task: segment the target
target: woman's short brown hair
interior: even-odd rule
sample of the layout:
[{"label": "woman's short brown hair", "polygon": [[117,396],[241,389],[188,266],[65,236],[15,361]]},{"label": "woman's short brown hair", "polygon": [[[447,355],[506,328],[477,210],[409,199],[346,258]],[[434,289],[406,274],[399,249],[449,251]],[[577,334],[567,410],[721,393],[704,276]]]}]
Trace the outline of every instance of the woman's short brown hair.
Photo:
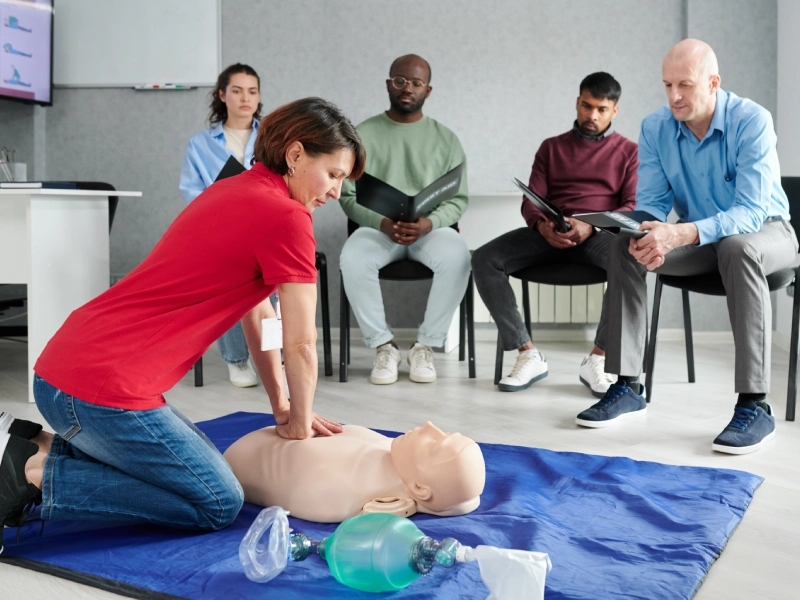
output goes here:
[{"label": "woman's short brown hair", "polygon": [[292,143],[299,141],[310,156],[332,154],[343,149],[352,150],[355,157],[354,166],[348,179],[357,180],[362,174],[365,166],[366,152],[359,136],[354,126],[334,104],[317,97],[311,97],[292,102],[278,108],[261,120],[254,149],[254,160],[280,175],[285,175],[288,171],[286,160],[286,152]]}]

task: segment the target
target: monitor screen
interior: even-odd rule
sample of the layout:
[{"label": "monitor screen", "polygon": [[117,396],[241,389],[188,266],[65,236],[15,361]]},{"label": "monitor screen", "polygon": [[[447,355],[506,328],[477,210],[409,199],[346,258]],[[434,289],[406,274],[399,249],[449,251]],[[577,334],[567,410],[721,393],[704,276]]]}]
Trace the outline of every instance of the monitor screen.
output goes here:
[{"label": "monitor screen", "polygon": [[52,58],[53,0],[0,0],[0,97],[8,98],[45,105],[52,105]]}]

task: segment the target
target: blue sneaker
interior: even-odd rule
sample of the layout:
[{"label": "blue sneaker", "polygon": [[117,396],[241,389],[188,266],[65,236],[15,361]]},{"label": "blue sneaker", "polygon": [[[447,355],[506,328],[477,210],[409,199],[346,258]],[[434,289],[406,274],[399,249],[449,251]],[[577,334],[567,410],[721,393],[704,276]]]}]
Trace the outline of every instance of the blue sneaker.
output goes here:
[{"label": "blue sneaker", "polygon": [[766,410],[757,404],[753,410],[743,406],[737,406],[734,411],[734,416],[730,423],[714,441],[712,445],[712,450],[730,454],[745,454],[753,452],[775,437],[775,422],[770,404],[764,403]]},{"label": "blue sneaker", "polygon": [[615,421],[645,415],[647,408],[646,402],[643,396],[636,393],[626,385],[612,384],[599,402],[579,414],[576,419],[577,424],[585,427],[600,428],[612,425]]}]

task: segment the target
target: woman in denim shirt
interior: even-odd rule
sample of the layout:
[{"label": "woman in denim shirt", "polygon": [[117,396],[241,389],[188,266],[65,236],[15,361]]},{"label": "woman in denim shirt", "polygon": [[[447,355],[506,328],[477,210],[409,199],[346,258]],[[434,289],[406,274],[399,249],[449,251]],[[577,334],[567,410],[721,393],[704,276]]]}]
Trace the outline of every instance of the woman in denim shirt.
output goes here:
[{"label": "woman in denim shirt", "polygon": [[[237,63],[228,67],[219,75],[216,86],[211,93],[209,123],[212,127],[193,136],[188,143],[182,167],[179,187],[186,202],[190,202],[214,182],[228,159],[233,156],[249,170],[262,108],[260,97],[260,80],[255,70],[247,65]],[[237,323],[217,341],[222,356],[228,366],[231,384],[238,387],[251,387],[258,384],[258,378],[249,360],[249,354],[241,324]]]}]

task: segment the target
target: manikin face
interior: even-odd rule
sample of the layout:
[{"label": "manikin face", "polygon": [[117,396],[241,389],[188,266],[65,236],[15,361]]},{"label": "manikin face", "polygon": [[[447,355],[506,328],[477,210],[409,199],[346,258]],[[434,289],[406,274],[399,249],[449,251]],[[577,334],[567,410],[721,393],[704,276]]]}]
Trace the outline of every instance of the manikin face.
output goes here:
[{"label": "manikin face", "polygon": [[616,102],[607,98],[598,99],[591,95],[588,90],[584,90],[577,100],[577,118],[578,126],[581,132],[586,135],[593,136],[605,132],[618,111],[618,107]]},{"label": "manikin face", "polygon": [[260,102],[260,98],[259,83],[256,77],[242,73],[232,74],[225,90],[219,93],[220,100],[226,104],[229,117],[252,119],[257,109]]},{"label": "manikin face", "polygon": [[324,154],[317,156],[310,156],[304,149],[300,142],[294,142],[287,152],[287,165],[294,168],[293,174],[283,176],[290,190],[290,197],[304,205],[312,213],[316,207],[324,205],[330,197],[337,201],[340,196],[342,183],[350,174],[354,166],[355,156],[352,150],[348,149],[339,150],[331,154]]},{"label": "manikin face", "polygon": [[720,84],[720,75],[709,75],[703,72],[702,64],[697,60],[683,60],[666,58],[662,67],[663,81],[671,112],[676,120],[691,123],[710,118],[713,114],[715,108],[716,92]]},{"label": "manikin face", "polygon": [[431,510],[440,511],[473,499],[482,493],[485,482],[485,465],[481,451],[474,441],[458,433],[446,433],[427,421],[423,427],[414,429],[392,441],[392,461],[402,480],[407,493],[416,501]]}]

